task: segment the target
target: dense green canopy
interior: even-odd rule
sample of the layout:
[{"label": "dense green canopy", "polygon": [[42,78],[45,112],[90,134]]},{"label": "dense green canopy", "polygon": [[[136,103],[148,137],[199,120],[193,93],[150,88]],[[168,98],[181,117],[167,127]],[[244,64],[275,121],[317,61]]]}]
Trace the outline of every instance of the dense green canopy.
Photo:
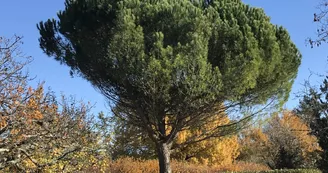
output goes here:
[{"label": "dense green canopy", "polygon": [[[145,129],[154,142],[171,143],[178,132],[192,125],[204,125],[218,109],[213,109],[219,104],[227,101],[233,105],[250,105],[264,103],[269,99],[275,97],[284,102],[287,98],[301,59],[300,53],[291,41],[288,33],[284,28],[273,25],[261,9],[252,8],[238,0],[84,0],[66,0],[66,9],[58,13],[58,20],[49,20],[38,25],[41,34],[40,43],[42,49],[50,56],[71,67],[72,71],[80,75],[89,81],[109,99],[120,106],[125,111],[124,115],[136,125]],[[218,130],[213,128],[213,132],[204,132],[204,135],[211,135]],[[171,131],[167,134],[167,125],[172,126]]]},{"label": "dense green canopy", "polygon": [[144,88],[148,88],[154,81],[159,87],[157,93],[161,93],[161,100],[167,103],[191,91],[196,95],[202,93],[220,94],[228,99],[238,98],[242,95],[260,96],[262,102],[274,94],[279,86],[282,96],[287,96],[300,62],[300,55],[285,29],[271,24],[269,18],[264,14],[263,10],[249,7],[238,0],[215,0],[210,7],[204,3],[188,0],[166,0],[162,1],[150,0],[128,0],[124,1],[114,0],[68,0],[64,11],[58,13],[59,21],[49,20],[39,25],[41,36],[40,42],[43,49],[49,55],[66,64],[101,89],[121,97],[131,89],[145,96]]}]

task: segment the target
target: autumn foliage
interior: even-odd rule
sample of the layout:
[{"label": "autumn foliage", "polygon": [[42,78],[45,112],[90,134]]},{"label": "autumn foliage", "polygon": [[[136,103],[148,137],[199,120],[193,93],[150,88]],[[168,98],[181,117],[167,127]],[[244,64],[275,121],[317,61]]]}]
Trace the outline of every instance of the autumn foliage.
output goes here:
[{"label": "autumn foliage", "polygon": [[[228,165],[232,164],[239,154],[239,145],[238,140],[236,135],[226,135],[228,136],[223,136],[219,138],[213,138],[195,143],[176,149],[172,154],[172,158],[179,160],[183,160],[188,161],[192,163],[208,165]],[[200,128],[193,128],[189,130],[182,131],[178,136],[176,140],[176,144],[178,145],[187,141],[191,138],[193,138],[204,129],[210,130],[218,126],[231,123],[229,119],[226,115],[218,115],[214,117],[212,122],[207,124]]]},{"label": "autumn foliage", "polygon": [[309,133],[310,131],[309,127],[298,117],[293,113],[289,111],[285,111],[280,115],[275,115],[268,123],[268,124],[261,128],[254,128],[244,132],[240,139],[242,148],[239,159],[251,161],[266,164],[272,169],[293,168],[308,168],[315,167],[319,159],[320,161],[319,153],[321,152],[321,148],[319,147],[317,138]]},{"label": "autumn foliage", "polygon": [[99,165],[106,164],[106,159],[100,151],[101,147],[100,142],[104,143],[105,136],[100,135],[104,133],[95,133],[94,129],[95,123],[91,121],[90,106],[77,101],[73,98],[63,96],[59,101],[53,92],[45,92],[42,83],[35,89],[27,85],[29,79],[27,74],[23,74],[22,70],[30,59],[22,56],[19,50],[20,38],[15,36],[13,40],[1,38],[0,41],[0,137],[0,171],[11,172],[29,172],[46,171],[55,172],[62,171],[66,172],[83,169],[83,167],[95,166]]}]

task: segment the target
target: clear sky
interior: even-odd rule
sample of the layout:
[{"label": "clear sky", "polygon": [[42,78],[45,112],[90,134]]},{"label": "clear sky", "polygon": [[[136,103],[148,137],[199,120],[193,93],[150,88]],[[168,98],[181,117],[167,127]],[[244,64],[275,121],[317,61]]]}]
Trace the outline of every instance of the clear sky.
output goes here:
[{"label": "clear sky", "polygon": [[[98,92],[86,81],[78,77],[71,78],[69,74],[69,68],[60,64],[52,59],[46,56],[39,47],[38,38],[39,36],[36,24],[42,20],[56,17],[56,13],[60,10],[64,8],[64,0],[1,0],[0,7],[0,36],[10,37],[15,34],[24,37],[23,42],[22,51],[27,55],[31,56],[35,59],[28,67],[29,74],[37,79],[30,83],[34,86],[41,81],[45,81],[46,87],[49,87],[58,94],[62,93],[66,95],[72,95],[79,99],[90,102],[95,104],[94,112],[103,111],[107,113],[109,109],[105,98]],[[289,32],[293,41],[300,50],[303,56],[302,64],[299,69],[298,76],[294,84],[289,100],[286,104],[285,108],[292,108],[296,106],[298,102],[294,94],[298,92],[302,89],[303,82],[310,77],[310,71],[321,74],[326,73],[328,51],[324,51],[327,45],[317,48],[312,49],[308,46],[306,46],[305,39],[315,35],[316,25],[313,21],[313,15],[320,0],[242,0],[252,6],[263,8],[268,16],[270,16],[273,23],[284,26]],[[320,84],[320,79],[313,75],[310,79],[313,84]]]}]

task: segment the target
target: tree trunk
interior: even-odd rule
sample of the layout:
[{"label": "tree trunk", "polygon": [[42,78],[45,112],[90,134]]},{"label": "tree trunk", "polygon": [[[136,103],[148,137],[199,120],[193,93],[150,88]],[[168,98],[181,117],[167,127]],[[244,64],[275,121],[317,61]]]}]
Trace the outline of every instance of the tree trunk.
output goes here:
[{"label": "tree trunk", "polygon": [[160,173],[172,173],[170,162],[170,152],[171,145],[166,143],[159,143],[158,145],[157,143],[157,147],[158,157],[159,163]]}]

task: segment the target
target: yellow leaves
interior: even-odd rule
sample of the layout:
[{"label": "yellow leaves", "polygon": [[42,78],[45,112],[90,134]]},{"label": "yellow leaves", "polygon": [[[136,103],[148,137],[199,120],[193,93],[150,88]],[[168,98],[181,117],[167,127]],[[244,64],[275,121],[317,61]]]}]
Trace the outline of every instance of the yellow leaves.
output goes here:
[{"label": "yellow leaves", "polygon": [[42,113],[38,110],[37,109],[34,113],[34,117],[32,118],[38,119],[42,119],[43,117]]},{"label": "yellow leaves", "polygon": [[217,139],[208,140],[208,141],[201,142],[203,146],[203,150],[201,150],[200,155],[194,158],[193,160],[198,160],[198,164],[199,163],[207,165],[220,165],[220,166],[232,164],[234,160],[238,157],[239,153],[239,146],[238,141],[236,136],[232,136],[230,137],[225,137]]},{"label": "yellow leaves", "polygon": [[10,132],[11,135],[15,135],[19,134],[20,130],[18,129],[12,129]]},{"label": "yellow leaves", "polygon": [[2,129],[6,127],[8,123],[7,122],[9,118],[7,117],[9,116],[1,116],[0,119],[0,129]]},{"label": "yellow leaves", "polygon": [[22,86],[18,86],[17,91],[19,93],[23,93],[24,91],[23,87]]},{"label": "yellow leaves", "polygon": [[39,103],[39,99],[38,101],[36,97],[32,97],[32,98],[28,100],[27,105],[27,111],[28,109],[27,117],[30,122],[33,119],[39,119],[43,118],[43,116],[40,111],[40,107],[41,105]]},{"label": "yellow leaves", "polygon": [[316,145],[318,142],[317,138],[314,136],[309,134],[310,130],[310,128],[298,117],[291,112],[287,111],[286,110],[283,114],[283,116],[280,121],[281,125],[284,127],[288,128],[293,135],[294,136],[300,141],[301,147],[305,149],[303,152],[312,152],[316,150],[320,150],[319,151],[322,149],[318,146],[320,145]]},{"label": "yellow leaves", "polygon": [[[234,160],[238,157],[239,153],[239,145],[237,136],[226,136],[228,137],[214,138],[199,142],[195,144],[190,145],[185,148],[172,153],[173,158],[181,160],[191,157],[187,160],[193,163],[208,165],[227,165],[232,164]],[[207,131],[210,131],[221,125],[227,124],[230,122],[229,118],[225,115],[217,115],[209,120],[207,124],[199,128],[189,130],[185,130],[179,133],[177,138],[175,142],[178,144],[188,141],[189,139],[202,134],[204,129]],[[203,137],[205,136],[200,136],[199,139]]]},{"label": "yellow leaves", "polygon": [[[76,172],[74,165],[78,164],[80,168],[90,166],[89,160],[94,163],[100,162],[99,158],[90,155],[96,155],[96,152],[99,147],[99,142],[91,137],[97,136],[96,132],[91,130],[91,125],[85,122],[88,115],[88,106],[79,105],[75,104],[74,99],[64,100],[60,103],[73,111],[64,112],[57,107],[57,102],[53,93],[49,92],[45,93],[42,84],[36,88],[28,87],[27,82],[28,76],[24,74],[21,70],[28,61],[24,62],[15,62],[13,57],[10,57],[12,52],[18,55],[16,51],[16,45],[12,51],[9,48],[7,54],[2,52],[4,56],[0,56],[0,104],[1,108],[0,113],[0,129],[2,136],[0,139],[1,147],[4,152],[0,152],[2,171],[9,172],[16,172],[18,167],[27,172]],[[36,168],[36,165],[48,165],[45,167]],[[60,155],[64,157],[59,160]],[[68,134],[64,139],[64,134]],[[81,121],[77,121],[80,117]],[[76,158],[80,160],[73,160]],[[0,45],[2,40],[0,39]]]},{"label": "yellow leaves", "polygon": [[22,163],[24,164],[22,165],[26,165],[24,166],[30,169],[34,169],[38,167],[29,159],[27,158],[25,159],[24,159]]},{"label": "yellow leaves", "polygon": [[87,143],[88,142],[86,137],[84,135],[81,139],[83,143]]},{"label": "yellow leaves", "polygon": [[268,141],[268,136],[265,134],[263,132],[260,128],[256,128],[252,129],[248,129],[248,133],[246,135],[243,140],[245,146],[246,145],[259,145],[266,144]]},{"label": "yellow leaves", "polygon": [[91,163],[96,163],[97,161],[97,160],[94,156],[90,156],[89,161]]},{"label": "yellow leaves", "polygon": [[180,144],[186,141],[188,136],[189,136],[189,135],[188,131],[184,130],[186,131],[181,131],[178,135],[177,140],[176,138],[176,143]]},{"label": "yellow leaves", "polygon": [[53,155],[55,156],[59,156],[62,151],[62,150],[58,148],[54,148],[52,152]]},{"label": "yellow leaves", "polygon": [[231,137],[227,137],[222,139],[223,140],[217,141],[216,147],[214,148],[210,158],[211,158],[210,163],[210,165],[228,165],[232,164],[235,159],[239,156],[239,146],[236,135]]},{"label": "yellow leaves", "polygon": [[48,113],[56,113],[58,109],[57,105],[53,104],[49,104],[44,100],[45,98],[43,89],[42,85],[35,90],[33,90],[30,86],[28,89],[28,94],[32,96],[27,100],[24,111],[23,110],[22,114],[26,119],[27,117],[27,123],[31,124],[33,120],[40,120],[44,118],[44,117],[43,113],[47,112]]},{"label": "yellow leaves", "polygon": [[315,160],[318,159],[318,153],[315,152],[320,150],[317,139],[313,136],[309,134],[309,128],[301,119],[291,112],[285,110],[282,115],[277,115],[272,118],[267,125],[261,128],[256,128],[245,131],[240,139],[240,141],[242,148],[241,153],[241,157],[243,160],[254,159],[261,162],[271,162],[275,164],[281,161],[281,157],[285,157],[284,154],[286,153],[281,153],[281,148],[285,152],[290,156],[292,155],[294,159],[300,160],[304,165],[314,163]]},{"label": "yellow leaves", "polygon": [[280,123],[284,126],[296,131],[297,130],[299,134],[305,134],[309,131],[309,127],[303,122],[302,121],[299,117],[295,116],[293,113],[286,111],[285,111],[281,120],[280,119]]}]

